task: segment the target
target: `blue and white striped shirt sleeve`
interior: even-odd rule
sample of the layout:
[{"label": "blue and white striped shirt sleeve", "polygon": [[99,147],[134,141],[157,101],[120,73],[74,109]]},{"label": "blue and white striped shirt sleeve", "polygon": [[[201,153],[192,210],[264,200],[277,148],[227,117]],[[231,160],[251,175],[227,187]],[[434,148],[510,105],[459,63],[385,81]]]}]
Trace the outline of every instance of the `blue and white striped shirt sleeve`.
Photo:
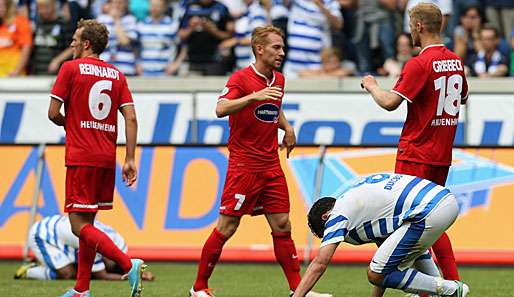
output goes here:
[{"label": "blue and white striped shirt sleeve", "polygon": [[329,218],[325,224],[324,236],[321,243],[320,248],[329,244],[338,243],[344,241],[345,238],[348,232],[347,225],[348,227],[348,218],[342,215],[338,214],[332,214]]}]

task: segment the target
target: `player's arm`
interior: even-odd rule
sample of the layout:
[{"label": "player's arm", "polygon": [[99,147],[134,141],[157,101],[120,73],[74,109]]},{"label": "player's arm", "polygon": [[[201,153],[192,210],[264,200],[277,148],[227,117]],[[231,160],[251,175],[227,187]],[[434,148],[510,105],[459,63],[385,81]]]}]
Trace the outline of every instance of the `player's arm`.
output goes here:
[{"label": "player's arm", "polygon": [[120,110],[124,118],[125,122],[126,146],[126,152],[125,163],[122,170],[122,177],[128,186],[132,185],[136,181],[137,177],[137,170],[135,164],[135,149],[137,141],[137,120],[134,105],[130,103],[130,105],[121,106]]},{"label": "player's arm", "polygon": [[282,109],[280,110],[279,119],[279,128],[283,130],[285,133],[282,141],[281,148],[281,149],[286,148],[287,150],[287,158],[289,158],[290,153],[294,148],[296,144],[296,138],[295,134],[294,129],[290,123],[288,122]]},{"label": "player's arm", "polygon": [[312,263],[310,264],[302,278],[300,283],[293,295],[293,297],[304,297],[314,286],[326,270],[334,254],[339,243],[331,243],[333,244],[328,244],[320,248],[318,254],[314,259]]},{"label": "player's arm", "polygon": [[403,99],[400,95],[381,89],[376,80],[373,76],[367,75],[362,79],[361,86],[369,92],[372,96],[375,102],[381,107],[386,110],[391,111],[396,110],[401,103],[402,103]]},{"label": "player's arm", "polygon": [[282,97],[282,93],[279,88],[273,87],[269,87],[261,90],[261,91],[250,94],[240,98],[231,100],[222,98],[218,100],[216,107],[216,114],[219,119],[226,116],[237,112],[241,110],[249,104],[256,101],[271,100],[278,100]]},{"label": "player's arm", "polygon": [[52,122],[58,126],[64,126],[65,124],[65,117],[60,111],[62,104],[62,102],[55,98],[51,97],[50,103],[48,111],[48,117]]}]

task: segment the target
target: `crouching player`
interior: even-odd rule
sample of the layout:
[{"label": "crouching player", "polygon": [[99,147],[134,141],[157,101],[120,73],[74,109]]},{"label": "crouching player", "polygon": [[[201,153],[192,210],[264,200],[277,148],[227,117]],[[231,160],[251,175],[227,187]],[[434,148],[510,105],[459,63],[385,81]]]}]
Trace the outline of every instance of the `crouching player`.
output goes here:
[{"label": "crouching player", "polygon": [[427,250],[457,218],[459,209],[455,196],[447,189],[428,180],[408,175],[382,173],[363,178],[337,199],[330,197],[321,198],[312,206],[308,216],[308,222],[312,232],[322,240],[318,254],[307,270],[293,296],[298,297],[303,296],[315,285],[326,269],[339,243],[344,241],[356,245],[373,242],[380,245],[368,267],[368,279],[373,285],[385,288],[393,288],[416,294],[423,293],[449,297],[465,297],[469,292],[469,287],[460,281],[451,281],[430,275],[415,265],[417,261],[426,258]]},{"label": "crouching player", "polygon": [[[76,267],[78,263],[77,259],[79,244],[79,238],[74,235],[71,230],[71,226],[68,216],[55,215],[46,217],[34,224],[31,228],[29,234],[28,246],[33,253],[37,261],[22,265],[16,272],[14,276],[15,279],[31,279],[46,280],[63,279],[70,280],[76,278],[77,271]],[[123,280],[123,271],[119,265],[113,261],[104,257],[97,253],[95,260],[91,269],[91,276],[94,279],[105,280]],[[121,251],[126,253],[128,248],[123,237],[111,227],[96,220],[94,226],[106,234]],[[145,280],[154,280],[153,274],[148,271],[144,271],[141,277]]]}]

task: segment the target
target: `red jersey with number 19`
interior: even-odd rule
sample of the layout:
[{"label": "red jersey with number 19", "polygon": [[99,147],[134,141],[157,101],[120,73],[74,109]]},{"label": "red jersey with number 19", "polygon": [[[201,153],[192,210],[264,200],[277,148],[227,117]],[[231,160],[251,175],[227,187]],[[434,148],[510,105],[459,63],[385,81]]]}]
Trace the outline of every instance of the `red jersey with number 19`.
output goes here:
[{"label": "red jersey with number 19", "polygon": [[[282,103],[281,100],[273,100],[257,101],[248,105],[241,110],[229,116],[230,134],[228,143],[228,147],[230,154],[229,163],[229,167],[237,166],[238,169],[248,169],[254,171],[266,171],[280,166],[278,155],[278,137],[279,117]],[[232,74],[218,100],[232,100],[241,98],[252,93],[257,92],[267,87],[278,87],[283,93],[284,87],[284,76],[280,73],[273,70],[273,76],[270,81],[251,64],[250,66]]]},{"label": "red jersey with number 19", "polygon": [[464,72],[464,65],[461,59],[443,45],[431,45],[424,48],[417,57],[413,58],[407,62],[397,82],[392,91],[408,101],[408,114],[403,128],[398,147],[397,160],[403,160],[428,164],[447,166],[451,164],[452,156],[452,149],[457,127],[461,100],[467,100],[468,87]]},{"label": "red jersey with number 19", "polygon": [[120,107],[133,104],[133,100],[124,75],[113,66],[97,58],[87,57],[65,62],[61,68],[51,92],[51,97],[64,103],[65,113],[66,145],[65,166],[89,166],[109,168],[115,168],[117,131],[117,112]]}]

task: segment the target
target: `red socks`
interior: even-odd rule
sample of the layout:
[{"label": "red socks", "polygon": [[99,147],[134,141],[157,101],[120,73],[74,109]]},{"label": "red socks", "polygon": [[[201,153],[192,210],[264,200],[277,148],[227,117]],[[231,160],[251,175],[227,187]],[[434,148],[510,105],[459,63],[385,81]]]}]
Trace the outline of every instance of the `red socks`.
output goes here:
[{"label": "red socks", "polygon": [[274,251],[277,260],[281,266],[284,272],[288,282],[289,286],[292,291],[296,290],[299,284],[301,279],[300,274],[300,267],[299,262],[294,243],[291,237],[291,232],[272,232]]},{"label": "red socks", "polygon": [[452,246],[450,240],[446,232],[441,235],[441,237],[433,244],[432,248],[438,263],[438,265],[442,272],[444,279],[451,280],[460,280],[460,276],[459,276],[456,263],[453,252]]},{"label": "red socks", "polygon": [[94,250],[99,253],[103,256],[112,260],[119,264],[122,269],[126,273],[132,268],[132,264],[129,257],[120,250],[112,241],[107,235],[90,224],[87,224],[81,229],[80,234],[80,240],[83,240],[88,247]]},{"label": "red socks", "polygon": [[90,224],[87,224],[81,229],[79,239],[78,263],[76,284],[74,289],[78,292],[82,292],[89,290],[91,271],[97,251],[104,256],[118,263],[126,273],[130,270],[132,265],[128,256],[121,252],[118,248],[107,235]]},{"label": "red socks", "polygon": [[199,264],[197,278],[193,287],[195,291],[197,291],[208,288],[208,281],[220,257],[222,250],[223,246],[227,240],[215,227],[209,237],[206,241],[203,247],[201,257]]},{"label": "red socks", "polygon": [[95,250],[87,246],[84,240],[79,238],[78,263],[77,273],[76,278],[76,284],[74,288],[77,292],[83,292],[89,289],[91,273],[92,266],[93,266],[96,254]]}]

